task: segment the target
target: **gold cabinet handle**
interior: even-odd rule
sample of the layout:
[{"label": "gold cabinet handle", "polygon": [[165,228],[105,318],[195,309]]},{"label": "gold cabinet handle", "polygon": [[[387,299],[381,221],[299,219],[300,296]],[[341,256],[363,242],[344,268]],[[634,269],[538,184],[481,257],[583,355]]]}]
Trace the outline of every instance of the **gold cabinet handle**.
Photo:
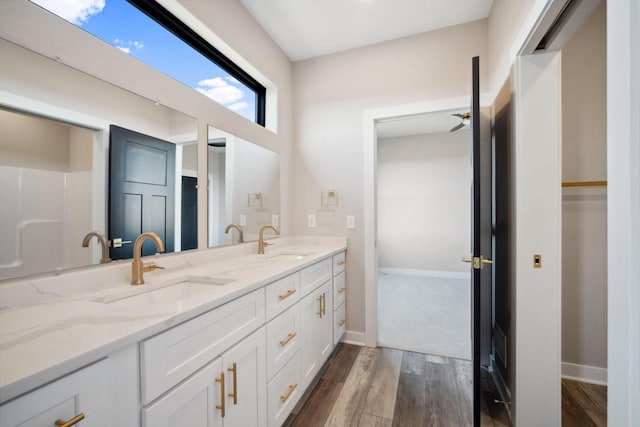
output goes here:
[{"label": "gold cabinet handle", "polygon": [[70,427],[76,424],[81,421],[85,418],[85,414],[84,413],[80,413],[71,419],[67,421],[64,421],[59,419],[55,421],[55,425],[59,427]]},{"label": "gold cabinet handle", "polygon": [[289,398],[295,389],[297,388],[298,384],[296,383],[297,384],[289,385],[289,389],[287,393],[283,395],[280,396],[280,399],[282,403],[286,402]]},{"label": "gold cabinet handle", "polygon": [[338,325],[340,327],[342,327],[346,322],[346,318],[342,320],[341,320]]},{"label": "gold cabinet handle", "polygon": [[340,266],[344,265],[346,262],[347,261],[343,260],[336,263],[338,264],[336,265]]},{"label": "gold cabinet handle", "polygon": [[228,368],[228,371],[233,373],[233,392],[228,394],[229,397],[233,397],[233,401],[234,405],[237,405],[237,374],[237,364],[238,363],[234,362],[231,368]]},{"label": "gold cabinet handle", "polygon": [[286,294],[282,295],[279,295],[278,297],[281,301],[296,293],[296,289],[289,289]]},{"label": "gold cabinet handle", "polygon": [[319,302],[319,312],[315,313],[318,314],[321,319],[323,316],[323,302],[322,304],[323,298],[321,294],[320,296],[316,298]]},{"label": "gold cabinet handle", "polygon": [[280,340],[279,343],[281,347],[283,347],[287,345],[297,334],[296,332],[292,332],[294,333],[289,333],[287,338],[284,340]]},{"label": "gold cabinet handle", "polygon": [[324,317],[326,314],[326,295],[324,292],[322,295],[322,311]]},{"label": "gold cabinet handle", "polygon": [[343,293],[346,289],[347,288],[343,287],[338,289],[338,293]]},{"label": "gold cabinet handle", "polygon": [[216,382],[220,383],[221,395],[221,404],[216,404],[216,409],[222,410],[221,411],[221,417],[223,418],[225,417],[226,409],[225,388],[225,377],[224,372],[221,372],[220,377],[221,378],[216,378],[215,381]]}]

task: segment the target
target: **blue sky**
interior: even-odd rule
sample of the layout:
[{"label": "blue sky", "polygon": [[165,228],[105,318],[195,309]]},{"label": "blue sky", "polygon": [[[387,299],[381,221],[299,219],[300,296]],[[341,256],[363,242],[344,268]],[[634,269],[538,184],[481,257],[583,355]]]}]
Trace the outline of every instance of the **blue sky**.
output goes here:
[{"label": "blue sky", "polygon": [[36,3],[112,45],[222,104],[253,121],[255,120],[255,94],[247,88],[178,38],[124,0],[31,0]]}]

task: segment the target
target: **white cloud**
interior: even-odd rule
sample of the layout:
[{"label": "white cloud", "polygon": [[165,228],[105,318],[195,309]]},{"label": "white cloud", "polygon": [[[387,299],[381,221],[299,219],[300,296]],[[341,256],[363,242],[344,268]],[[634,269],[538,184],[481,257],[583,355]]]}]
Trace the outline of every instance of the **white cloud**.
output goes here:
[{"label": "white cloud", "polygon": [[197,90],[215,101],[231,108],[230,105],[242,104],[240,102],[244,97],[244,92],[239,88],[235,86],[229,85],[226,81],[219,77],[214,77],[216,78],[202,80],[198,82]]},{"label": "white cloud", "polygon": [[127,41],[117,38],[113,41],[113,45],[127,54],[131,54],[132,48],[136,50],[140,50],[145,46],[143,42],[137,41]]},{"label": "white cloud", "polygon": [[225,80],[231,83],[240,83],[237,79],[231,76],[227,76],[223,78],[225,79]]},{"label": "white cloud", "polygon": [[230,109],[234,111],[236,111],[244,109],[248,107],[250,105],[246,102],[242,101],[243,102],[239,102],[226,106]]},{"label": "white cloud", "polygon": [[86,22],[92,16],[100,13],[105,6],[105,0],[31,0],[35,3],[45,8],[66,20],[76,25],[81,25]]}]

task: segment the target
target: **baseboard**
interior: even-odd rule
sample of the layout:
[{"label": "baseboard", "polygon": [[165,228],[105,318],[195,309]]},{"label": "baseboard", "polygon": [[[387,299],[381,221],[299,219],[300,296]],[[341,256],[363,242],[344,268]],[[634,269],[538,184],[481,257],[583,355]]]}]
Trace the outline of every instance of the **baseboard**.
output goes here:
[{"label": "baseboard", "polygon": [[562,378],[588,383],[600,385],[607,385],[607,369],[605,368],[595,367],[586,365],[582,365],[563,362],[562,365]]},{"label": "baseboard", "polygon": [[378,272],[384,274],[410,275],[414,276],[437,277],[450,278],[461,279],[470,278],[470,272],[460,272],[442,271],[430,270],[408,269],[381,267],[378,268]]},{"label": "baseboard", "polygon": [[344,335],[341,341],[344,343],[361,346],[365,346],[365,334],[361,332],[351,331],[347,330]]}]

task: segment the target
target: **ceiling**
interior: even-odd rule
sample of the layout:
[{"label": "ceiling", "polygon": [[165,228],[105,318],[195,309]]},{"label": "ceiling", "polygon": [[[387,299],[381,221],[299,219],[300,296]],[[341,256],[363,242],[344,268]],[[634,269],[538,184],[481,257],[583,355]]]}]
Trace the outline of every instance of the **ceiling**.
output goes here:
[{"label": "ceiling", "polygon": [[[461,123],[461,119],[451,115],[458,113],[463,114],[465,110],[442,113],[429,114],[418,116],[396,118],[392,120],[379,122],[375,125],[378,139],[424,134],[449,132],[455,126]],[[471,129],[468,125],[456,132],[467,132]]]},{"label": "ceiling", "polygon": [[292,61],[296,61],[393,39],[486,18],[489,14],[493,0],[299,0],[241,0],[241,2]]}]

